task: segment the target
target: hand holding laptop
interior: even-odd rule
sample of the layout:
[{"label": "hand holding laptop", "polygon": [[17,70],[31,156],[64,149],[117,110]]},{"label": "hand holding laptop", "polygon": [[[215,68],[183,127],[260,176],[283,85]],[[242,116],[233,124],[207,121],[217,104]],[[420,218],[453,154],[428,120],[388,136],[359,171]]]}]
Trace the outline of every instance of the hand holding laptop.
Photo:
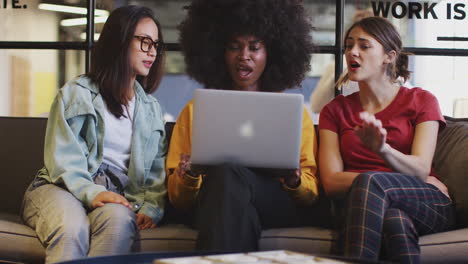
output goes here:
[{"label": "hand holding laptop", "polygon": [[190,172],[190,166],[191,164],[190,159],[190,155],[186,154],[181,154],[180,157],[180,159],[177,170],[177,174],[179,177],[183,177],[187,174],[188,174],[193,177],[199,176],[197,175],[192,175]]},{"label": "hand holding laptop", "polygon": [[203,174],[203,166],[199,165],[195,165],[191,163],[191,156],[187,154],[181,153],[180,158],[177,170],[177,174],[179,177],[183,177],[187,175],[191,177],[198,177]]},{"label": "hand holding laptop", "polygon": [[[200,173],[195,173],[192,169],[192,163],[191,165],[190,155],[186,154],[181,154],[180,159],[177,170],[177,175],[180,177],[185,177],[183,176],[188,175],[191,177],[199,177]],[[289,187],[291,188],[295,188],[300,185],[301,181],[301,169],[291,170],[282,170],[285,171],[285,176],[281,177],[281,181]]]},{"label": "hand holding laptop", "polygon": [[301,169],[297,169],[293,171],[294,172],[287,175],[286,175],[282,178],[283,183],[287,185],[288,187],[292,188],[296,188],[300,185],[301,181]]}]

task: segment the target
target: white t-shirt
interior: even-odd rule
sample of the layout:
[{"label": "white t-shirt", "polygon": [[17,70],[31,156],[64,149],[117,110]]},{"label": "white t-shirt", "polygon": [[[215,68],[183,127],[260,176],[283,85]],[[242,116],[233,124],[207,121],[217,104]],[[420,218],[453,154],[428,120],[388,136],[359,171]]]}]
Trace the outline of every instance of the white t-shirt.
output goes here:
[{"label": "white t-shirt", "polygon": [[104,144],[103,157],[103,162],[109,165],[119,168],[125,173],[127,174],[131,150],[132,127],[135,105],[135,95],[128,104],[128,114],[124,107],[124,116],[117,118],[106,108],[104,120],[105,124]]}]

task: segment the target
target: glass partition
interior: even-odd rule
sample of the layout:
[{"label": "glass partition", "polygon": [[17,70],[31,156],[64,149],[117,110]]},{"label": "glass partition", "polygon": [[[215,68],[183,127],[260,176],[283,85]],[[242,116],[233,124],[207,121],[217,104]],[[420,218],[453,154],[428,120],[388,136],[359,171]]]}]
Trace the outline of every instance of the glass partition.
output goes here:
[{"label": "glass partition", "polygon": [[414,86],[421,87],[431,92],[437,97],[443,114],[448,116],[457,117],[468,117],[468,75],[466,71],[468,67],[468,57],[434,56],[410,56],[411,69],[413,73],[410,83]]},{"label": "glass partition", "polygon": [[[179,52],[169,52],[166,67],[167,70],[182,69],[178,71],[168,71],[164,77],[160,86],[154,95],[159,101],[165,112],[165,117],[167,121],[175,121],[186,103],[191,100],[194,90],[198,88],[204,87],[186,75],[183,68],[179,68],[183,60],[183,55]],[[326,80],[334,80],[334,56],[329,54],[313,54],[311,61],[311,71],[307,73],[306,77],[300,86],[285,92],[291,93],[298,93],[303,95],[306,106],[311,112],[310,101],[311,96],[323,75]],[[321,89],[325,90],[326,96],[320,96],[317,100],[321,105],[325,104],[333,98],[334,94],[334,90],[333,81],[323,81]],[[313,116],[314,121],[318,121],[318,115],[316,112]],[[172,64],[171,60],[177,62]]]},{"label": "glass partition", "polygon": [[[0,41],[84,41],[85,37],[87,8],[87,0],[67,1],[37,0],[18,0],[16,1],[2,1],[1,5],[7,5],[0,9]],[[106,20],[111,6],[109,1],[101,1],[104,3],[97,3],[95,13],[95,22],[97,28],[103,24]],[[14,8],[14,3],[21,8]]]},{"label": "glass partition", "polygon": [[[67,81],[85,72],[85,55],[87,47],[83,45],[81,50],[43,50],[37,49],[39,42],[85,42],[87,5],[90,0],[57,1],[51,0],[17,0],[0,2],[0,44],[7,42],[6,48],[0,49],[0,115],[35,116],[48,111],[49,103],[55,91]],[[444,50],[453,49],[468,50],[468,29],[466,25],[468,9],[468,0],[442,0],[430,2],[414,1],[373,1],[345,0],[342,18],[345,30],[357,19],[369,15],[380,15],[388,18],[397,26],[403,38],[405,48],[427,48],[424,53],[431,52],[443,56],[413,56],[410,61],[414,74],[411,85],[420,86],[434,93],[439,99],[444,114],[459,117],[468,117],[464,107],[468,97],[464,84],[468,82],[465,70],[468,66],[468,57],[460,57],[444,56]],[[312,21],[313,27],[312,35],[315,45],[327,47],[330,54],[314,54],[311,62],[312,70],[302,85],[287,92],[304,93],[305,102],[309,103],[310,95],[314,93],[320,80],[324,81],[323,75],[328,76],[329,82],[333,86],[335,53],[340,53],[335,49],[336,37],[337,1],[323,0],[304,0],[304,6]],[[96,0],[94,40],[98,39],[106,16],[117,7],[130,4],[147,6],[153,9],[163,28],[166,43],[178,44],[178,32],[177,27],[186,15],[184,7],[190,4],[190,0]],[[176,45],[170,45],[174,51],[168,52],[166,60],[166,75],[156,95],[172,117],[176,118],[183,105],[190,99],[193,89],[201,86],[186,76],[183,57]],[[15,41],[34,41],[29,49],[23,50],[15,49]]]},{"label": "glass partition", "polygon": [[178,32],[177,28],[178,24],[182,21],[186,14],[184,7],[189,5],[191,1],[189,0],[160,0],[156,1],[152,0],[129,0],[129,4],[139,5],[146,6],[152,9],[156,17],[161,24],[165,39],[166,43],[178,43]]},{"label": "glass partition", "polygon": [[468,49],[468,29],[467,25],[468,1],[464,0],[418,1],[345,1],[345,29],[348,29],[347,23],[353,20],[354,14],[361,12],[367,12],[377,16],[385,17],[392,21],[399,30],[402,36],[405,47],[425,48],[464,49]]},{"label": "glass partition", "polygon": [[313,40],[316,45],[335,45],[336,6],[335,1],[321,0],[304,0],[304,6],[311,19],[312,24],[314,28],[312,34]]},{"label": "glass partition", "polygon": [[0,116],[46,116],[52,101],[59,87],[76,75],[84,73],[85,69],[84,64],[84,52],[72,50],[63,51],[51,50],[0,50]]}]

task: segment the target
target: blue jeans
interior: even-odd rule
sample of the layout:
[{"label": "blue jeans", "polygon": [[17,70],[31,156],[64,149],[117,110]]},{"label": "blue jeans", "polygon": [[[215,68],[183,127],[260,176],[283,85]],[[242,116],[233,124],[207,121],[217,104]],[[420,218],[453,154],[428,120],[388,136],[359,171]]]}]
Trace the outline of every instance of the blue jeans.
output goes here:
[{"label": "blue jeans", "polygon": [[415,177],[407,176],[399,173],[379,172],[368,172],[359,175],[354,181],[348,195],[344,242],[345,254],[352,257],[377,260],[381,251],[381,244],[384,243],[384,250],[389,259],[401,263],[420,263],[419,236],[449,230],[454,224],[454,210],[451,200],[434,186],[426,183]]},{"label": "blue jeans", "polygon": [[33,183],[25,194],[24,198],[22,216],[24,222],[35,230],[40,241],[46,249],[46,263],[52,263],[80,258],[87,256],[97,256],[129,253],[138,232],[135,215],[132,211],[122,205],[109,203],[103,206],[90,211],[85,208],[82,203],[66,190],[54,184],[46,184],[35,187]]}]

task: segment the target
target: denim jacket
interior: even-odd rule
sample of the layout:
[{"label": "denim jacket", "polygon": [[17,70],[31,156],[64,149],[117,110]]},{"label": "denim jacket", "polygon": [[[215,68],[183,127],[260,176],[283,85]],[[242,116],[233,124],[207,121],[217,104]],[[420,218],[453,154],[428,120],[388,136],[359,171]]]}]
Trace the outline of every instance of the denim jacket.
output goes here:
[{"label": "denim jacket", "polygon": [[[49,182],[63,186],[67,189],[88,208],[97,194],[107,190],[103,186],[95,184],[92,179],[102,162],[103,156],[104,118],[105,104],[97,86],[87,76],[79,76],[60,89],[52,105],[48,121],[45,140],[44,157],[45,167],[38,172],[38,177],[45,179]],[[141,85],[135,80],[135,111],[133,119],[133,131],[131,143],[131,152],[128,171],[128,184],[124,191],[126,199],[130,202],[136,213],[142,213],[148,215],[156,223],[162,218],[164,207],[164,198],[166,194],[165,179],[165,157],[167,153],[167,144],[162,113],[160,106],[156,99],[150,95],[146,94]]]}]

